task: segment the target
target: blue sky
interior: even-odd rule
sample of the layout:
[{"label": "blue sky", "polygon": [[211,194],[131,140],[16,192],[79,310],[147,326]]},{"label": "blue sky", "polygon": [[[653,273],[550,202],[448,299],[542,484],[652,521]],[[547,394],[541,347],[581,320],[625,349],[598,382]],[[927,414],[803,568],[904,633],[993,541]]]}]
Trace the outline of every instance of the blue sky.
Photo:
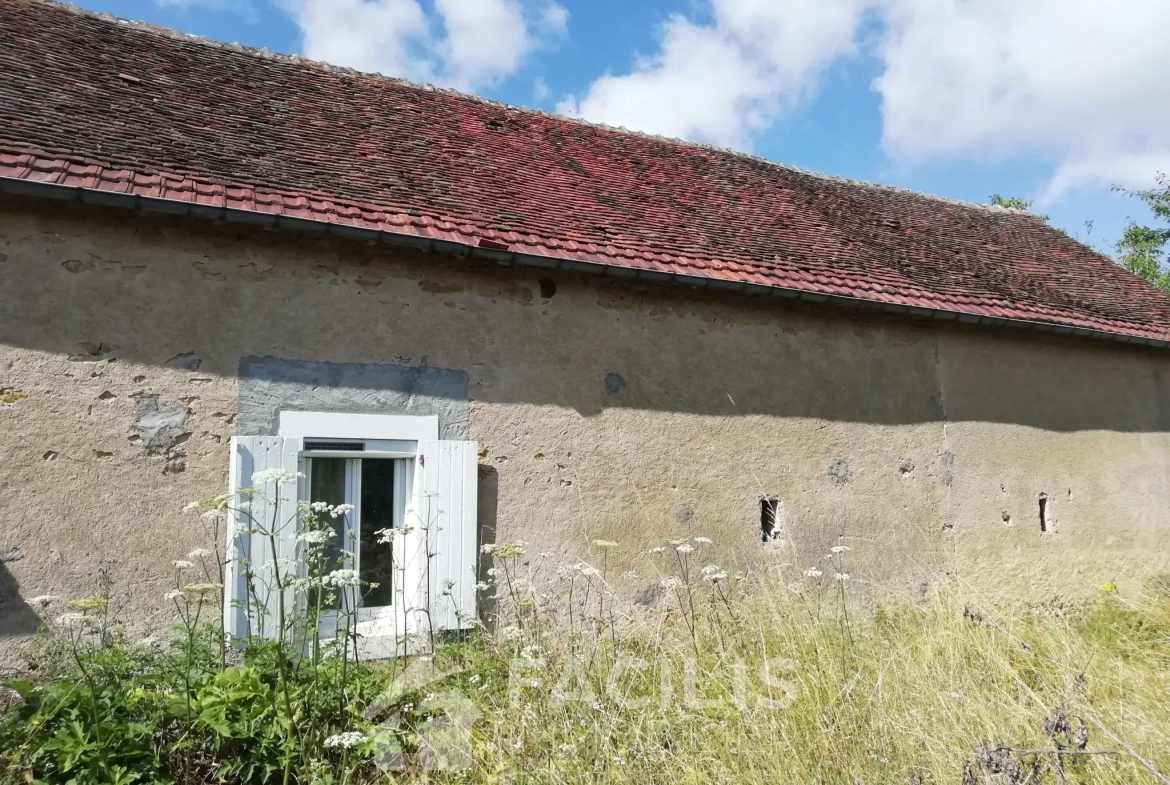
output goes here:
[{"label": "blue sky", "polygon": [[1157,171],[1170,171],[1170,51],[1159,31],[1170,29],[1170,4],[1164,0],[978,0],[515,0],[77,0],[83,7],[219,39],[455,87],[499,100],[731,147],[819,172],[894,185],[969,201],[986,201],[992,193],[1038,199],[1038,209],[1076,237],[1108,251],[1129,218],[1151,220],[1139,201],[1110,192],[1110,186],[1148,187]]}]

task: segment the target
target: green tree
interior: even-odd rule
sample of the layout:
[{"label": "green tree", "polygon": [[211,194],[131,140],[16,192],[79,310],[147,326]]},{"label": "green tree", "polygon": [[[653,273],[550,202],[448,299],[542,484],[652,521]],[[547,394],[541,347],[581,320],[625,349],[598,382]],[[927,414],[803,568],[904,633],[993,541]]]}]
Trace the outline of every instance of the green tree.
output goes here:
[{"label": "green tree", "polygon": [[1138,192],[1114,186],[1114,190],[1138,198],[1148,206],[1157,218],[1167,224],[1166,229],[1140,225],[1131,220],[1125,229],[1121,238],[1116,245],[1117,259],[1119,264],[1145,279],[1163,291],[1170,293],[1170,180],[1163,173],[1156,177],[1157,188]]},{"label": "green tree", "polygon": [[[999,194],[995,194],[990,197],[990,204],[1004,208],[1016,210],[1030,213],[1030,209],[1034,203],[1033,200],[1029,200],[1013,197],[1004,197]],[[1049,222],[1049,216],[1045,214],[1033,214],[1038,218],[1046,222]]]}]

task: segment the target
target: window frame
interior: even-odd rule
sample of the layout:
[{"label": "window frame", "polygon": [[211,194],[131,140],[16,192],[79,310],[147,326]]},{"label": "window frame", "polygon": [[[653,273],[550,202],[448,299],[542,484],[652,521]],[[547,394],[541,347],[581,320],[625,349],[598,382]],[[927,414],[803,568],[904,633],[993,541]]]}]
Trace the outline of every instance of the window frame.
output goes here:
[{"label": "window frame", "polygon": [[[341,549],[352,554],[346,566],[361,575],[361,460],[394,460],[394,502],[392,526],[397,532],[395,547],[405,554],[407,549],[404,534],[420,478],[415,466],[423,441],[438,441],[438,417],[303,411],[281,411],[279,415],[279,437],[303,439],[303,448],[298,455],[299,470],[304,476],[298,488],[298,501],[310,501],[312,458],[338,458],[346,460],[345,503],[354,505],[354,525],[346,521]],[[405,596],[407,587],[415,582],[395,571],[393,579],[401,584],[393,587],[392,596],[400,600],[385,606],[362,606],[360,587],[346,587],[345,607],[353,608],[359,635],[375,636],[401,634],[407,624],[407,609],[414,604],[412,597]],[[328,442],[363,442],[364,450],[312,449],[308,443],[313,441]],[[323,637],[335,637],[341,611],[322,613],[321,623]]]}]

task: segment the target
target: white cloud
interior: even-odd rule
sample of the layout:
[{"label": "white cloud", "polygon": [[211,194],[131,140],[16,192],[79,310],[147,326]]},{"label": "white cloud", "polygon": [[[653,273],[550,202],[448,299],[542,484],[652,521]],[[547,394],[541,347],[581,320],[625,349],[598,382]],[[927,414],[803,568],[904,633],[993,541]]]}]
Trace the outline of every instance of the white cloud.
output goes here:
[{"label": "white cloud", "polygon": [[433,13],[428,14],[418,0],[285,0],[285,6],[303,33],[305,56],[359,69],[420,81],[432,82],[468,91],[490,86],[517,72],[531,53],[564,33],[569,13],[556,3],[525,4],[518,0],[433,0]]},{"label": "white cloud", "polygon": [[656,52],[638,59],[630,73],[602,75],[579,98],[571,96],[558,105],[558,112],[634,129],[749,149],[756,137],[817,86],[818,76],[836,60],[854,54],[860,27],[868,15],[879,23],[873,52],[884,65],[874,87],[883,99],[883,147],[891,157],[910,163],[1032,155],[1056,167],[1044,197],[1050,201],[1072,188],[1148,184],[1156,170],[1170,171],[1170,48],[1165,41],[1170,25],[1170,0],[872,0],[705,0],[709,24],[676,14],[662,26]]},{"label": "white cloud", "polygon": [[855,52],[854,38],[866,0],[710,0],[711,24],[698,24],[681,15],[674,15],[662,26],[658,53],[639,58],[631,74],[608,74],[595,81],[582,98],[570,97],[557,106],[562,113],[645,131],[739,147],[750,146],[752,136],[768,127],[785,107],[802,98],[814,84],[819,73],[836,58]]},{"label": "white cloud", "polygon": [[990,0],[885,0],[887,29],[880,53],[887,67],[875,85],[883,98],[884,146],[891,155],[914,162],[963,157],[989,157],[1031,152],[1059,163],[1045,195],[1048,201],[1075,187],[1148,183],[1157,169],[1170,170],[1170,49],[1165,38],[1170,26],[1170,2],[1160,0]]},{"label": "white cloud", "polygon": [[295,0],[287,5],[303,35],[303,51],[306,57],[367,71],[377,71],[389,75],[418,80],[433,79],[433,64],[422,49],[430,33],[429,20],[416,0]]}]

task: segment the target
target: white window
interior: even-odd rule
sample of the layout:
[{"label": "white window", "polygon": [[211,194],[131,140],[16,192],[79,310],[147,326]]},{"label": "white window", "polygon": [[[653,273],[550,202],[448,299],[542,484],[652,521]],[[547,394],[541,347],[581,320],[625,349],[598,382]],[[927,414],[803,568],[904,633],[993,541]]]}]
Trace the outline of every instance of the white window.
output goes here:
[{"label": "white window", "polygon": [[476,517],[477,445],[473,442],[439,441],[437,418],[282,411],[278,436],[234,437],[232,446],[231,493],[253,486],[252,477],[261,470],[278,468],[299,476],[295,484],[260,486],[249,507],[231,515],[225,618],[229,632],[236,637],[276,637],[282,600],[287,621],[316,599],[314,594],[287,588],[281,597],[275,587],[288,584],[287,576],[306,576],[305,551],[296,537],[303,523],[295,513],[299,501],[349,505],[353,511],[333,521],[336,536],[324,553],[324,570],[355,570],[362,584],[344,590],[322,617],[322,637],[328,640],[352,620],[360,656],[374,658],[406,653],[412,640],[438,631],[470,628],[476,617],[475,572],[478,536]]}]

